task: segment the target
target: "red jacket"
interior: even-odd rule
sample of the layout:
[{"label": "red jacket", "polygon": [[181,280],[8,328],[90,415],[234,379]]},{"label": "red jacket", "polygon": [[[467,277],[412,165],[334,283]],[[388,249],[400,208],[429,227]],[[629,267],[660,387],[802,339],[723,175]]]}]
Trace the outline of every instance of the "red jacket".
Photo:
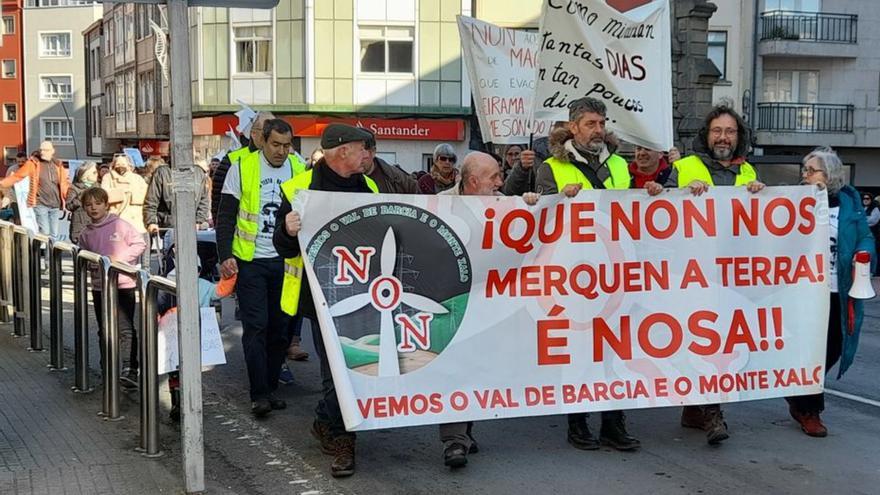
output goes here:
[{"label": "red jacket", "polygon": [[[10,188],[15,184],[29,177],[30,181],[27,203],[28,207],[33,207],[37,205],[37,193],[39,189],[40,176],[39,171],[39,159],[32,155],[23,165],[10,176],[0,180],[0,188],[6,189]],[[66,199],[69,185],[67,170],[63,168],[62,161],[55,159],[54,162],[59,180],[60,195],[63,208],[63,204]]]}]

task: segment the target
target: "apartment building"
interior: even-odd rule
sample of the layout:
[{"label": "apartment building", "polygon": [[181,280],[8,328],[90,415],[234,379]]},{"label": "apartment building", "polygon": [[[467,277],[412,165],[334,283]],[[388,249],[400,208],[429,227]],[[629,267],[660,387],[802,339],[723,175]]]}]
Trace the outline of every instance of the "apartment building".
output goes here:
[{"label": "apartment building", "polygon": [[167,20],[164,16],[164,7],[148,4],[104,3],[101,19],[82,33],[87,47],[85,67],[87,73],[89,98],[87,125],[91,153],[108,157],[126,148],[139,148],[146,157],[155,154],[167,156],[169,151],[170,111],[169,83],[158,57],[164,53],[165,39],[163,30],[167,28]]},{"label": "apartment building", "polygon": [[191,11],[191,49],[200,56],[194,58],[192,84],[196,152],[211,157],[221,146],[221,136],[237,123],[233,115],[241,102],[257,109],[269,109],[293,123],[296,146],[306,155],[319,146],[321,130],[330,122],[343,121],[373,129],[380,139],[380,156],[409,170],[428,169],[432,150],[438,143],[449,142],[463,155],[468,148],[470,89],[464,76],[456,15],[470,15],[471,0],[282,0],[274,10],[204,8]]},{"label": "apartment building", "polygon": [[0,166],[0,173],[5,173],[6,165],[14,161],[18,152],[24,151],[25,137],[23,73],[22,16],[22,0],[3,0],[0,4],[2,8],[2,26],[0,46],[0,101],[2,116],[0,120],[0,145],[2,149],[4,158]]},{"label": "apartment building", "polygon": [[875,51],[880,41],[880,11],[874,3],[860,0],[760,0],[757,18],[754,105],[756,136],[756,162],[764,164],[761,172],[771,180],[780,183],[798,183],[800,158],[816,146],[832,146],[837,150],[847,167],[850,179],[858,187],[880,187],[880,168],[876,165],[880,142],[880,62]]},{"label": "apartment building", "polygon": [[24,84],[26,127],[26,145],[28,150],[36,150],[42,140],[50,140],[55,144],[58,155],[61,159],[83,158],[87,157],[86,134],[87,100],[85,88],[86,78],[84,69],[85,51],[82,31],[101,17],[102,6],[89,0],[26,0],[23,12],[24,54]]}]

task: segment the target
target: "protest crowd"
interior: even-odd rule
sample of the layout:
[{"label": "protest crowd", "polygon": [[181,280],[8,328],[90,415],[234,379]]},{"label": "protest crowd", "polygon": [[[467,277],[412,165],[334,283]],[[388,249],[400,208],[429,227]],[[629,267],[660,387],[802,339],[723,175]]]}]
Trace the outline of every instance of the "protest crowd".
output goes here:
[{"label": "protest crowd", "polygon": [[[320,329],[313,296],[315,289],[305,276],[298,237],[304,219],[292,205],[299,190],[333,191],[343,203],[347,194],[431,194],[473,196],[521,196],[527,205],[535,205],[542,196],[561,194],[571,199],[583,190],[644,189],[646,201],[679,187],[698,197],[715,187],[742,187],[754,194],[767,194],[755,168],[745,160],[749,152],[749,130],[735,110],[718,105],[705,117],[704,124],[689,153],[636,146],[631,163],[617,153],[623,144],[606,127],[606,105],[588,96],[571,102],[568,122],[556,122],[548,138],[503,147],[498,155],[474,151],[460,158],[447,143],[435,147],[430,172],[411,174],[375,155],[382,145],[371,132],[344,124],[330,124],[322,131],[321,146],[307,160],[292,149],[293,131],[287,122],[263,111],[256,116],[242,147],[209,164],[198,159],[197,229],[215,233],[215,243],[200,249],[202,305],[235,293],[240,304],[236,317],[243,326],[242,344],[246,363],[251,414],[260,419],[287,406],[277,393],[279,385],[294,381],[287,360],[306,361],[310,355],[300,347],[303,322],[308,319],[320,364],[322,393],[311,430],[321,450],[331,458],[330,473],[337,478],[355,473],[356,434],[346,430]],[[16,204],[11,188],[25,178],[31,179],[25,197],[41,233],[58,239],[65,235],[82,248],[128,263],[152,267],[151,248],[157,246],[159,234],[174,228],[172,168],[158,157],[150,157],[145,166],[136,169],[130,157],[121,153],[109,164],[83,163],[71,179],[48,140],[30,155],[21,155],[2,181],[4,214],[17,222],[24,205]],[[862,302],[847,296],[854,279],[849,268],[856,257],[876,258],[875,237],[880,220],[880,205],[868,194],[861,194],[845,183],[841,161],[831,148],[819,147],[802,159],[801,182],[826,189],[833,214],[829,281],[831,289],[825,370],[839,363],[839,376],[853,363],[862,317]],[[602,411],[597,435],[590,427],[587,413],[568,414],[567,440],[574,448],[593,451],[604,445],[622,451],[638,450],[641,442],[627,430],[625,411]],[[138,366],[134,282],[121,280],[117,311],[123,351],[123,386],[137,387]],[[478,452],[473,422],[439,425],[444,464],[454,469],[467,464],[468,455]],[[680,426],[705,431],[708,444],[718,445],[731,435],[720,404],[683,407]],[[805,434],[816,438],[828,435],[820,415],[826,405],[821,394],[788,398],[789,411]],[[93,299],[101,333],[101,284],[94,284]],[[178,418],[176,379],[172,373],[169,382],[172,393],[172,417]],[[59,232],[59,219],[69,213],[69,232]],[[161,262],[166,276],[174,268]],[[166,245],[174,243],[172,235],[164,237]]]}]

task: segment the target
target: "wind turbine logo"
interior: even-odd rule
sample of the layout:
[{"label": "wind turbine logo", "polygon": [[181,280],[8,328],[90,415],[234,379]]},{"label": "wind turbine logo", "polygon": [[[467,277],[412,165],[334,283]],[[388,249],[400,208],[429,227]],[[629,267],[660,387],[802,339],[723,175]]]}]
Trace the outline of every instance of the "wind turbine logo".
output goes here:
[{"label": "wind turbine logo", "polygon": [[[373,306],[381,314],[378,376],[400,376],[398,352],[413,352],[416,347],[413,343],[424,349],[430,348],[430,322],[434,314],[445,314],[449,311],[439,303],[419,294],[404,292],[402,283],[395,274],[395,267],[397,259],[397,243],[393,228],[389,227],[385,235],[380,254],[380,275],[370,283],[367,292],[349,297],[338,302],[329,308],[331,316],[336,317],[349,314],[369,305]],[[421,312],[414,316],[421,322],[421,331],[409,316],[400,313],[394,318],[393,313],[402,304]],[[398,346],[394,324],[395,319],[401,326],[401,342]]]}]

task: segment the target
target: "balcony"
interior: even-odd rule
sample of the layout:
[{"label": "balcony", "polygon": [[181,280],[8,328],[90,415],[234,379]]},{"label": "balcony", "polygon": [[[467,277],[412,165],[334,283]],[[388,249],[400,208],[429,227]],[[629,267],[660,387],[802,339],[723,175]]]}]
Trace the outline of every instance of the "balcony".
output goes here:
[{"label": "balcony", "polygon": [[858,15],[823,13],[780,11],[771,11],[761,13],[759,55],[766,57],[815,57],[838,58],[856,58],[858,54]]},{"label": "balcony", "polygon": [[821,144],[836,146],[854,145],[855,140],[854,131],[854,105],[799,103],[758,103],[756,128],[759,145],[815,146]]}]

